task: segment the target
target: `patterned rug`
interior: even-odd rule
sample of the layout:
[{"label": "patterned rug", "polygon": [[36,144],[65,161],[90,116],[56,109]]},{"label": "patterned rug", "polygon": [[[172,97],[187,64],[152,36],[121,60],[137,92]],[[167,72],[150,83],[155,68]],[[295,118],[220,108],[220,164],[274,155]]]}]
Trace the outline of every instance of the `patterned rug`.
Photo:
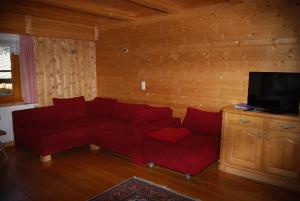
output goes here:
[{"label": "patterned rug", "polygon": [[90,201],[200,201],[197,199],[193,199],[184,195],[177,193],[174,191],[165,187],[151,182],[146,180],[135,177],[132,177],[100,194],[89,200]]}]

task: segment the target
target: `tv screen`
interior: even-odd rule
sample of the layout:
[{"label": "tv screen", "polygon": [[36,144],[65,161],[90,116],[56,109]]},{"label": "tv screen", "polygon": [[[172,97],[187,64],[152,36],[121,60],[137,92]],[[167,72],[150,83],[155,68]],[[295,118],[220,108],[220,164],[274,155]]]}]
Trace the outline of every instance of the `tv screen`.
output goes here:
[{"label": "tv screen", "polygon": [[272,72],[250,72],[249,75],[248,100],[247,104],[269,112],[276,113],[288,113],[299,114],[300,87],[300,73],[294,73]]}]

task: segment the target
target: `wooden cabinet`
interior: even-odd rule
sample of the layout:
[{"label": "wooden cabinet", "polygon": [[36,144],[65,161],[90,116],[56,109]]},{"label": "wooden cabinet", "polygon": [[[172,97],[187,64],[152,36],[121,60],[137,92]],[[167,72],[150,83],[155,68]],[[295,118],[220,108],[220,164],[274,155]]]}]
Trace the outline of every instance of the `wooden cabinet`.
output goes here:
[{"label": "wooden cabinet", "polygon": [[223,110],[223,117],[222,140],[220,164],[220,170],[249,178],[295,190],[300,192],[300,116],[291,116],[277,115],[255,112],[246,112],[237,110],[232,107],[228,107]]},{"label": "wooden cabinet", "polygon": [[266,172],[277,175],[295,179],[299,180],[300,179],[299,175],[300,171],[300,135],[298,134],[286,132],[278,131],[266,131],[265,135],[264,154],[264,163],[263,168]]},{"label": "wooden cabinet", "polygon": [[262,146],[262,142],[261,137],[259,137],[261,134],[259,129],[232,124],[231,124],[229,128],[229,132],[230,134],[228,137],[228,143],[230,144],[228,148],[228,160],[230,163],[249,168],[259,168],[260,166],[260,161]]}]

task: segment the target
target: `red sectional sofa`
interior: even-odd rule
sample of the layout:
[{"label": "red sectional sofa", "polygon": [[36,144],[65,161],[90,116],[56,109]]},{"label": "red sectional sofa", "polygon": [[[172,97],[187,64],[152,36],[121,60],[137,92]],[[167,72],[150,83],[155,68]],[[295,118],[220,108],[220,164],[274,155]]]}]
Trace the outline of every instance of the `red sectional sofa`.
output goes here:
[{"label": "red sectional sofa", "polygon": [[143,163],[143,138],[148,133],[166,127],[179,124],[180,120],[172,117],[172,110],[167,107],[152,107],[148,105],[138,104],[121,103],[113,99],[96,97],[93,101],[85,101],[83,96],[69,99],[53,99],[54,106],[36,108],[32,109],[13,111],[13,123],[15,142],[16,146],[30,150],[38,154],[43,157],[47,156],[51,158],[51,154],[86,144],[92,144],[106,148],[115,151],[133,158],[134,162],[141,164]]},{"label": "red sectional sofa", "polygon": [[153,163],[187,174],[187,178],[189,179],[190,175],[195,175],[209,166],[209,165],[218,160],[220,151],[221,131],[221,113],[207,112],[192,108],[188,108],[187,113],[182,123],[181,128],[182,130],[173,131],[174,128],[164,129],[148,134],[144,141],[144,160],[153,164]]}]

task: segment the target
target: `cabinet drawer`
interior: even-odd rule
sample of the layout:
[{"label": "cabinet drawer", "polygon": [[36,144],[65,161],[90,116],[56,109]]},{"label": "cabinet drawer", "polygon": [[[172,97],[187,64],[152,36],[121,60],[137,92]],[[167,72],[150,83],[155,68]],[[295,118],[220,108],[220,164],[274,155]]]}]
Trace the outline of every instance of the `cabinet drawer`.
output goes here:
[{"label": "cabinet drawer", "polygon": [[264,120],[264,118],[260,117],[249,116],[245,115],[235,114],[229,114],[229,115],[228,119],[230,123],[236,123],[257,128],[263,128]]},{"label": "cabinet drawer", "polygon": [[269,125],[270,129],[278,130],[291,132],[300,133],[300,122],[292,121],[285,121],[281,120],[271,119]]}]

